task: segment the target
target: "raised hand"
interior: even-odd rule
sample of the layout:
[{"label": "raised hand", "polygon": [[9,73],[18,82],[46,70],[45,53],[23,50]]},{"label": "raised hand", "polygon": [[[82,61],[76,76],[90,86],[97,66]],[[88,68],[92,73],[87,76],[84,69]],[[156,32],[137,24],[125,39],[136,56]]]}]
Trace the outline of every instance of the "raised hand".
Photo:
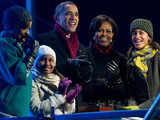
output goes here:
[{"label": "raised hand", "polygon": [[66,95],[69,85],[73,82],[67,78],[64,78],[64,79],[60,81],[59,85],[58,90],[61,94]]},{"label": "raised hand", "polygon": [[113,74],[120,74],[120,70],[118,64],[114,61],[112,60],[111,62],[106,65],[106,70],[112,73]]},{"label": "raised hand", "polygon": [[76,84],[68,93],[66,97],[66,101],[71,104],[75,101],[74,100],[82,90],[82,86],[81,86],[78,84]]},{"label": "raised hand", "polygon": [[31,66],[32,67],[34,60],[36,57],[38,52],[39,46],[39,42],[37,40],[33,40],[27,33],[26,36],[26,40],[22,45],[24,52],[25,50],[26,55],[24,59],[24,61],[27,67],[27,70],[30,70]]},{"label": "raised hand", "polygon": [[83,84],[90,82],[92,78],[93,71],[93,67],[90,61],[83,59],[68,59],[68,61],[69,61],[72,66],[73,64],[73,68],[76,69],[78,78],[82,81],[81,82],[85,83]]},{"label": "raised hand", "polygon": [[117,62],[112,60],[112,61],[108,63],[105,67],[106,73],[106,78],[105,85],[110,88],[119,87],[121,86],[122,82],[120,74],[120,70]]}]

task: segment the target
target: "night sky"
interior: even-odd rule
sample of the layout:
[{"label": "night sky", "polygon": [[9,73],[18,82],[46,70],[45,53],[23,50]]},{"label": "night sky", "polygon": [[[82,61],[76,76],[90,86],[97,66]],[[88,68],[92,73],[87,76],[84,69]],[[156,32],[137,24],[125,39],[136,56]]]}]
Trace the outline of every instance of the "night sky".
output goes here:
[{"label": "night sky", "polygon": [[[88,30],[89,24],[92,18],[99,14],[105,14],[112,17],[117,23],[119,28],[119,34],[114,47],[121,52],[126,53],[130,45],[130,41],[129,34],[130,36],[129,27],[130,23],[133,19],[141,17],[146,18],[152,21],[154,28],[154,39],[159,42],[160,36],[159,34],[160,30],[160,5],[158,4],[158,0],[128,0],[129,1],[121,0],[71,0],[75,3],[76,3],[79,9],[80,21],[77,31],[78,31],[79,37],[80,42],[86,46],[88,46]],[[35,13],[35,22],[33,23],[35,28],[35,36],[41,33],[46,32],[52,30],[54,22],[53,19],[53,15],[56,5],[65,0],[34,0],[35,2],[34,6],[35,5],[34,9]],[[1,0],[0,3],[0,18],[1,18],[3,10],[8,7],[14,4],[18,4],[24,6],[25,6],[25,0]],[[1,30],[1,25],[0,28]]]}]

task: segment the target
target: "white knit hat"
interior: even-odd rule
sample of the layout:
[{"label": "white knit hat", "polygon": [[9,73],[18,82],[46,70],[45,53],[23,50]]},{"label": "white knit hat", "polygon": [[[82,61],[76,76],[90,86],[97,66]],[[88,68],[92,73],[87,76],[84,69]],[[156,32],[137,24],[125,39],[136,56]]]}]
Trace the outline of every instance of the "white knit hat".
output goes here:
[{"label": "white knit hat", "polygon": [[54,58],[54,64],[56,67],[56,55],[54,50],[48,46],[44,45],[41,45],[39,48],[37,56],[34,62],[34,66],[36,66],[37,62],[41,56],[48,55],[52,55]]}]

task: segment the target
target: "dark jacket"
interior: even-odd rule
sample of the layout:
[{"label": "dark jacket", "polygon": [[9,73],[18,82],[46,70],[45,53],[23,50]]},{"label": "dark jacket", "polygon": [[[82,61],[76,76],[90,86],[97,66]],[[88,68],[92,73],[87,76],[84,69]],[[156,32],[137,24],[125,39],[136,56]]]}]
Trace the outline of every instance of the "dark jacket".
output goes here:
[{"label": "dark jacket", "polygon": [[[130,88],[132,96],[134,97],[138,105],[139,104],[143,104],[144,109],[145,108],[150,106],[154,99],[158,94],[160,91],[160,53],[159,51],[150,59],[148,59],[147,64],[148,67],[147,80],[145,80],[139,69],[135,66],[134,66],[133,62],[130,62],[128,68],[128,78],[133,82],[130,84]],[[150,100],[152,101],[149,101]]]},{"label": "dark jacket", "polygon": [[13,77],[14,79],[14,83],[7,82],[3,77],[1,73],[0,78],[0,111],[5,113],[20,117],[28,116],[30,99],[31,97],[32,81],[31,76],[28,72],[27,74],[27,69],[25,64],[23,60],[24,60],[25,55],[23,51],[21,46],[17,44],[16,40],[12,38],[1,38],[0,41],[0,50],[2,54],[5,61],[4,61],[9,71]]},{"label": "dark jacket", "polygon": [[[57,31],[53,30],[53,31],[46,33],[40,34],[38,37],[38,39],[41,45],[44,45],[42,44],[49,46],[55,51],[56,55],[56,62],[57,62],[56,64],[57,66],[61,64],[65,64],[67,59],[67,58],[71,58],[69,50],[67,46],[67,44],[65,40],[64,41],[62,37]],[[79,45],[78,53],[77,56],[79,56],[84,49],[85,48],[81,45]]]},{"label": "dark jacket", "polygon": [[[93,69],[92,79],[87,83],[85,84],[84,82],[84,89],[82,92],[82,101],[89,103],[92,103],[97,104],[99,101],[106,105],[113,104],[119,104],[123,105],[127,104],[125,100],[126,98],[127,100],[127,95],[125,86],[126,76],[126,59],[123,55],[112,49],[111,49],[109,53],[105,54],[101,54],[93,45],[91,48],[89,48],[86,54],[86,59],[92,63]],[[117,78],[112,74],[109,73],[106,69],[108,63],[112,63],[113,61],[116,62],[120,71],[120,72]],[[113,83],[120,79],[121,83],[117,85]],[[111,86],[110,87],[108,83],[110,83]],[[122,101],[119,103],[117,102]]]},{"label": "dark jacket", "polygon": [[[66,42],[62,37],[57,31],[53,30],[53,31],[46,33],[40,34],[38,37],[38,39],[41,45],[44,45],[42,44],[49,46],[55,51],[56,55],[56,68],[65,76],[69,77],[69,79],[74,80],[72,81],[76,82],[78,78],[77,77],[76,72],[77,74],[77,70],[70,66],[67,61],[68,58],[71,58],[69,50],[67,46],[67,43]],[[81,55],[85,49],[80,43],[77,56]]]}]

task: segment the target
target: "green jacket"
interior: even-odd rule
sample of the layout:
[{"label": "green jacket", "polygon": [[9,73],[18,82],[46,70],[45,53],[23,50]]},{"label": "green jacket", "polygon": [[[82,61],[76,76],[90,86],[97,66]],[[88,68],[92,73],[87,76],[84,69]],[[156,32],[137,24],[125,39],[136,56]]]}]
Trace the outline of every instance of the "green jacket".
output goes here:
[{"label": "green jacket", "polygon": [[25,54],[23,51],[21,46],[17,44],[15,39],[9,38],[0,38],[0,50],[7,66],[10,72],[14,79],[14,84],[12,84],[8,82],[2,78],[2,75],[0,75],[0,88],[1,86],[0,93],[0,111],[9,114],[14,115],[19,117],[28,116],[29,106],[31,95],[32,84],[31,77],[30,73],[27,74],[27,71],[25,63],[23,61]]}]

